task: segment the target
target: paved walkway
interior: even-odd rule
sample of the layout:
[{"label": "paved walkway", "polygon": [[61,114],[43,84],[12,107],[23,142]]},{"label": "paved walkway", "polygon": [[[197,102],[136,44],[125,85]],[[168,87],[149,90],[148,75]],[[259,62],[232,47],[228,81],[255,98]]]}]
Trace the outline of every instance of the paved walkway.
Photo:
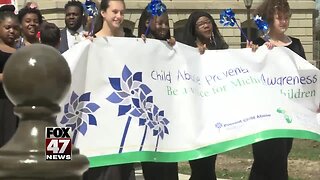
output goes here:
[{"label": "paved walkway", "polygon": [[[142,171],[143,170],[139,169],[135,171],[136,179],[137,180],[144,180],[143,176]],[[179,174],[179,180],[189,180],[190,176],[189,175]],[[219,178],[216,180],[228,180],[226,179],[219,179]]]},{"label": "paved walkway", "polygon": [[[137,180],[144,180],[142,172],[142,170],[137,170],[135,171],[136,179]],[[189,175],[179,174],[179,180],[189,180],[190,176]]]}]

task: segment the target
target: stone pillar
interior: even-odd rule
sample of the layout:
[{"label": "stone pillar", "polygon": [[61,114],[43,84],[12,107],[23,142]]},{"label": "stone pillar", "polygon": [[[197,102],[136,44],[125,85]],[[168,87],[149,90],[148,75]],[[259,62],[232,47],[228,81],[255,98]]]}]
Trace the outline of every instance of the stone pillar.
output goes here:
[{"label": "stone pillar", "polygon": [[72,149],[72,161],[45,161],[45,127],[56,127],[55,116],[60,110],[59,103],[68,91],[71,81],[71,74],[67,63],[57,50],[51,47],[39,44],[25,47],[16,51],[9,59],[5,66],[3,73],[3,83],[6,93],[15,106],[14,112],[19,116],[20,120],[19,126],[15,134],[9,142],[0,149],[0,179],[13,180],[82,180],[82,175],[88,168],[89,163],[86,157],[79,154],[79,150],[75,148]]}]

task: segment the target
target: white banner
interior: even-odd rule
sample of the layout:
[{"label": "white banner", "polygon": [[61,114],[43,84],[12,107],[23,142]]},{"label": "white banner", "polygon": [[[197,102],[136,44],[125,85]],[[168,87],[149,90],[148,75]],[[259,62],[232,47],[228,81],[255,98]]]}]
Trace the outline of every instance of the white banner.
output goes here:
[{"label": "white banner", "polygon": [[249,49],[207,50],[204,55],[200,55],[197,49],[178,43],[172,48],[165,42],[148,39],[146,44],[141,39],[127,38],[99,38],[92,42],[82,42],[64,54],[70,66],[73,75],[71,89],[62,104],[63,110],[57,121],[59,125],[72,127],[76,146],[80,148],[81,153],[89,157],[92,167],[138,161],[180,161],[198,158],[219,153],[266,139],[280,137],[306,138],[320,141],[320,115],[316,113],[320,103],[320,71],[296,54],[286,48],[276,48],[269,50],[265,47],[260,47],[255,53]]}]

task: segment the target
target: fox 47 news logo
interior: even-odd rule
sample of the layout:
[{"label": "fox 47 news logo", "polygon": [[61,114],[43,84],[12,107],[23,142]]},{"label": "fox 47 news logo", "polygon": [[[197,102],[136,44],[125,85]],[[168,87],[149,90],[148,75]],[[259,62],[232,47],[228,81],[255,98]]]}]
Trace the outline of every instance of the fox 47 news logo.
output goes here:
[{"label": "fox 47 news logo", "polygon": [[70,133],[72,128],[68,127],[46,127],[46,147],[45,153],[46,155],[46,160],[71,160],[72,156],[72,143]]}]

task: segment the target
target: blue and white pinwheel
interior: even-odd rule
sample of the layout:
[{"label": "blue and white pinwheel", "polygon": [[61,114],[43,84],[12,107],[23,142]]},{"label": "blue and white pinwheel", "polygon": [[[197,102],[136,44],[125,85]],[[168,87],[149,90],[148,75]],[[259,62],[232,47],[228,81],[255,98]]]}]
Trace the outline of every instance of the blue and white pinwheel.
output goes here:
[{"label": "blue and white pinwheel", "polygon": [[82,94],[81,96],[77,95],[73,90],[69,103],[68,102],[64,107],[64,115],[61,120],[60,123],[61,124],[71,128],[73,132],[73,136],[72,141],[74,143],[77,137],[78,132],[79,132],[84,136],[87,132],[88,128],[88,124],[89,125],[97,126],[97,121],[93,113],[101,107],[95,103],[91,102],[90,101],[90,97],[91,93],[90,92]]},{"label": "blue and white pinwheel", "polygon": [[258,28],[262,33],[264,35],[260,36],[266,41],[269,41],[270,38],[269,33],[269,27],[267,22],[263,21],[262,17],[258,15],[257,14],[254,18],[254,20]]},{"label": "blue and white pinwheel", "polygon": [[224,26],[229,26],[233,27],[236,23],[235,17],[235,13],[231,10],[233,9],[228,8],[230,9],[223,10],[220,14],[220,20],[219,22]]},{"label": "blue and white pinwheel", "polygon": [[247,41],[249,40],[247,36],[240,27],[235,18],[235,13],[231,10],[233,9],[229,8],[224,10],[220,13],[220,20],[219,22],[225,26],[229,26],[234,27],[232,26],[237,25],[238,28],[242,34],[246,39]]},{"label": "blue and white pinwheel", "polygon": [[132,117],[140,117],[142,114],[140,110],[139,111],[140,105],[140,101],[143,101],[151,91],[150,88],[142,83],[142,74],[141,72],[137,72],[133,74],[127,67],[128,66],[124,66],[122,73],[122,78],[109,78],[110,83],[112,87],[115,91],[109,96],[108,95],[107,100],[113,103],[119,104],[118,115],[118,116],[127,115],[131,116]]},{"label": "blue and white pinwheel", "polygon": [[161,0],[151,0],[151,1],[147,6],[147,12],[151,14],[153,16],[160,16],[165,12],[166,12],[167,9],[164,3],[161,2]]},{"label": "blue and white pinwheel", "polygon": [[[154,110],[155,105],[153,103],[153,96],[150,95],[152,91],[147,85],[142,82],[142,72],[132,73],[127,66],[124,66],[122,73],[122,77],[114,78],[109,77],[109,81],[114,91],[106,98],[110,103],[118,104],[118,116],[128,116],[127,121],[123,133],[119,149],[119,153],[123,152],[125,142],[131,121],[134,118],[139,119],[139,126],[145,126],[144,131],[139,150],[140,151],[142,150],[146,137],[148,128],[151,129],[156,130],[161,138],[163,139],[164,134],[161,132],[169,133],[167,126],[165,129],[164,127],[160,128],[156,125],[160,123],[166,125],[170,122],[162,116],[164,116],[164,111],[159,112]],[[157,139],[156,148],[157,149],[159,139]],[[153,114],[157,113],[157,115]],[[161,118],[161,120],[158,119]]]},{"label": "blue and white pinwheel", "polygon": [[95,19],[97,18],[95,18],[98,14],[98,10],[96,6],[96,3],[90,0],[86,0],[84,4],[83,3],[83,7],[85,11],[85,12],[91,19],[91,23],[89,35],[93,35],[94,29]]},{"label": "blue and white pinwheel", "polygon": [[159,138],[163,139],[165,134],[169,134],[169,132],[167,126],[169,124],[169,120],[164,117],[164,111],[159,109],[156,105],[154,105],[152,110],[153,111],[148,113],[149,118],[153,120],[151,122],[150,120],[147,124],[152,130],[153,128],[153,136],[157,136],[156,147],[155,146],[155,151],[157,151],[159,140]]},{"label": "blue and white pinwheel", "polygon": [[98,10],[96,6],[95,2],[94,2],[90,0],[86,0],[84,4],[83,5],[84,9],[88,16],[93,17],[98,15]]}]

